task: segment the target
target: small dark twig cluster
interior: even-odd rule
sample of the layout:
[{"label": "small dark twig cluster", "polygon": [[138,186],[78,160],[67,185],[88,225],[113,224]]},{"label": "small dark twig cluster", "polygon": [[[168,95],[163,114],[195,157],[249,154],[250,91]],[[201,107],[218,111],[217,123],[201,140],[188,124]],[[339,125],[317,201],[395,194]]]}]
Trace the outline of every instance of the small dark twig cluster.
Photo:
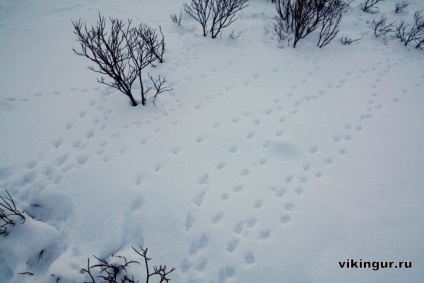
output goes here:
[{"label": "small dark twig cluster", "polygon": [[180,26],[181,25],[182,15],[182,9],[179,14],[179,16],[176,15],[178,14],[171,14],[170,16],[172,21]]},{"label": "small dark twig cluster", "polygon": [[156,92],[154,95],[153,103],[155,104],[156,99],[158,94],[163,93],[161,92],[169,91],[173,90],[173,88],[169,88],[164,86],[164,85],[166,81],[166,76],[163,76],[163,78],[160,74],[157,78],[154,78],[152,75],[148,74],[149,77],[151,81]]},{"label": "small dark twig cluster", "polygon": [[[87,261],[87,268],[81,269],[82,272],[87,274],[91,281],[86,283],[96,283],[95,277],[100,278],[101,282],[108,283],[139,283],[139,280],[134,279],[134,275],[129,274],[128,268],[132,265],[136,264],[141,265],[139,261],[132,260],[128,261],[125,257],[112,255],[112,258],[117,259],[121,263],[111,263],[105,260],[100,259],[95,256],[99,263],[94,265],[90,265],[90,260]],[[133,247],[132,247],[135,252],[143,258],[146,271],[146,278],[145,283],[149,283],[149,280],[154,277],[159,277],[159,283],[171,281],[168,277],[170,273],[174,271],[174,267],[167,271],[166,265],[154,266],[151,272],[148,262],[152,259],[147,257],[147,248],[143,249],[140,245],[140,251]],[[95,274],[99,274],[96,277]]]},{"label": "small dark twig cluster", "polygon": [[234,31],[234,30],[230,33],[229,38],[230,39],[234,39],[232,40],[239,38],[240,36],[243,32],[244,31],[240,31],[237,35]]},{"label": "small dark twig cluster", "polygon": [[361,9],[365,12],[371,13],[375,13],[378,12],[378,7],[376,7],[377,4],[384,1],[385,0],[365,0],[362,4],[362,5]]},{"label": "small dark twig cluster", "polygon": [[382,15],[381,15],[379,19],[373,19],[371,23],[371,26],[374,31],[375,36],[378,37],[382,35],[385,35],[394,31],[394,28],[395,22],[391,22],[389,23],[387,22],[387,18],[384,14]]},{"label": "small dark twig cluster", "polygon": [[[202,25],[203,36],[207,36],[210,31],[211,33],[211,37],[215,38],[219,35],[222,30],[230,25],[237,20],[239,16],[238,13],[247,6],[248,0],[192,0],[190,5],[184,3],[184,11]],[[208,28],[208,24],[211,24],[210,28]]]},{"label": "small dark twig cluster", "polygon": [[7,232],[8,226],[10,225],[14,226],[16,223],[14,219],[12,219],[16,217],[20,218],[21,223],[24,223],[26,218],[25,217],[22,212],[17,209],[14,201],[12,197],[9,192],[5,189],[7,196],[3,197],[4,196],[0,196],[0,234],[6,234]]},{"label": "small dark twig cluster", "polygon": [[346,36],[341,36],[341,41],[343,45],[349,45],[356,41],[358,41],[362,39],[362,36],[361,38],[353,39],[349,38]]},{"label": "small dark twig cluster", "polygon": [[409,4],[406,0],[395,4],[395,13],[397,14],[405,12],[402,10],[405,9]]}]

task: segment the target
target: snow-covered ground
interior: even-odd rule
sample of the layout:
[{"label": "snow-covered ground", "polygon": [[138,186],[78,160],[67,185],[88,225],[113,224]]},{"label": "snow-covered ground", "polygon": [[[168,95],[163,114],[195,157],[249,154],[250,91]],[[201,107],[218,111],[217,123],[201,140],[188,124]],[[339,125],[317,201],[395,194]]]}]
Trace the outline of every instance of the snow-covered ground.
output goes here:
[{"label": "snow-covered ground", "polygon": [[[183,14],[181,27],[171,21],[170,14],[179,14],[185,0],[58,1],[0,0],[0,183],[2,197],[7,189],[27,216],[26,223],[9,228],[10,234],[0,236],[0,282],[82,282],[89,280],[79,271],[95,260],[93,255],[107,259],[112,253],[139,260],[130,246],[148,247],[152,265],[166,264],[177,268],[170,276],[172,282],[391,282],[416,283],[424,281],[424,53],[413,46],[404,47],[398,40],[376,38],[368,22],[384,13],[391,19],[413,21],[413,11],[424,8],[423,0],[410,0],[404,14],[394,14],[394,0],[382,1],[378,15],[361,12],[359,0],[355,0],[344,16],[338,38],[322,49],[316,47],[316,34],[306,38],[294,49],[278,42],[272,27],[275,9],[269,0],[251,0],[240,19],[224,31],[221,38],[202,37],[199,23]],[[104,15],[162,27],[166,42],[165,62],[148,71],[167,76],[168,85],[174,90],[158,97],[155,105],[132,107],[124,95],[96,82],[97,74],[86,69],[90,62],[73,54],[72,47],[78,48],[71,21],[80,18],[90,24],[95,23],[99,11]],[[340,268],[339,262],[351,261],[408,261],[413,268],[381,269]],[[350,45],[341,45],[340,35],[363,39]],[[237,40],[227,39],[232,30],[243,33]]]}]

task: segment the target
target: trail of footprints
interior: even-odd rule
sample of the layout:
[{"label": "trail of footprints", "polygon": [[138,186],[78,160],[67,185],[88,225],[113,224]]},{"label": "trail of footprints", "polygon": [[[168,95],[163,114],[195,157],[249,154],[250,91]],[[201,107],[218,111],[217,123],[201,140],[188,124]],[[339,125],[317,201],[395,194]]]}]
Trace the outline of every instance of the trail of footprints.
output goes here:
[{"label": "trail of footprints", "polygon": [[[260,222],[261,211],[272,208],[275,212],[275,217],[281,228],[288,227],[293,220],[291,215],[296,209],[296,197],[305,193],[305,186],[309,180],[321,178],[329,166],[334,166],[339,158],[349,155],[349,142],[362,132],[367,120],[372,118],[383,105],[376,90],[382,78],[391,70],[392,64],[378,62],[376,66],[362,69],[358,72],[348,71],[344,76],[326,84],[327,89],[319,89],[316,94],[309,94],[299,97],[296,84],[292,84],[282,97],[272,99],[271,106],[260,113],[245,112],[243,116],[237,116],[228,121],[218,121],[211,123],[211,128],[220,128],[224,123],[237,124],[247,119],[251,119],[251,125],[258,127],[264,121],[274,120],[276,124],[282,126],[273,132],[274,137],[284,136],[284,125],[290,122],[291,117],[299,113],[304,103],[312,103],[335,88],[342,88],[348,79],[360,79],[372,72],[378,72],[377,78],[371,85],[371,92],[366,101],[367,105],[363,112],[358,114],[357,120],[347,123],[330,137],[328,142],[334,144],[334,153],[329,156],[323,156],[318,145],[311,144],[307,151],[308,156],[318,157],[312,162],[304,162],[293,172],[284,172],[280,185],[264,185],[265,189],[260,192],[257,199],[246,205],[251,208],[251,215],[240,215],[241,219],[232,223],[228,236],[222,244],[222,251],[249,266],[254,265],[256,261],[255,252],[245,247],[252,240],[266,241],[272,238],[275,227],[262,226]],[[125,145],[118,148],[115,153],[106,149],[110,139],[119,138],[119,133],[112,134],[101,141],[95,139],[96,135],[106,129],[112,109],[107,107],[106,98],[88,101],[87,109],[78,112],[77,115],[82,123],[90,122],[93,126],[81,137],[75,138],[71,145],[65,144],[64,139],[60,137],[51,142],[55,157],[52,163],[40,168],[43,158],[27,162],[24,166],[26,173],[18,180],[11,181],[21,187],[36,183],[51,182],[57,184],[68,170],[80,168],[90,161],[91,156],[83,152],[91,143],[98,142],[98,148],[94,153],[104,162],[110,162],[115,154],[122,154],[128,149]],[[220,224],[229,216],[227,207],[216,202],[217,209],[209,217],[211,230],[195,236],[187,248],[187,256],[181,261],[179,270],[186,275],[190,270],[201,271],[207,268],[208,260],[203,252],[210,245],[213,234],[221,229]],[[213,182],[213,172],[227,169],[227,160],[220,160],[211,171],[197,178],[197,184],[200,188],[192,197],[193,208],[186,214],[183,229],[190,234],[196,225],[209,225],[197,222],[197,214],[202,213],[201,208],[208,201],[209,183]],[[248,165],[238,170],[240,177],[248,177],[269,163],[272,137],[263,140],[260,144],[264,150],[264,156],[252,161],[256,166]],[[224,203],[233,198],[243,198],[246,184],[229,184],[229,189],[219,195],[219,202]],[[237,271],[234,266],[226,265],[217,271],[218,281],[223,282],[234,275]],[[138,143],[140,147],[152,142],[153,134],[161,132],[159,127],[154,132],[141,138]],[[300,79],[300,84],[305,84],[314,76],[314,72],[320,69],[316,64],[315,68]],[[239,145],[230,143],[227,148],[229,157],[239,154]],[[262,73],[253,73],[249,79],[244,81],[244,85],[250,85],[261,79]],[[63,128],[64,132],[72,132],[79,120],[66,122]],[[255,129],[245,132],[246,141],[263,138],[256,135]],[[174,100],[175,107],[168,110],[172,112],[183,107],[182,101],[178,98]],[[206,135],[198,135],[195,139],[196,144],[203,145],[206,139]],[[159,172],[164,164],[157,163],[152,165],[152,172]],[[143,174],[134,177],[134,185],[139,186],[142,182]],[[1,172],[2,182],[8,183],[10,174]],[[174,147],[170,152],[177,157],[182,148]],[[226,85],[222,94],[233,89],[232,85]],[[275,203],[271,199],[280,199],[280,207],[274,207]],[[399,102],[400,98],[397,95],[391,99],[393,103]],[[176,116],[172,122],[175,127],[180,123]],[[20,100],[8,99],[8,103],[25,102]],[[33,98],[42,97],[45,93],[35,93]],[[195,109],[199,110],[204,106],[200,103],[195,105]],[[214,66],[210,71],[214,74],[219,69]],[[278,73],[280,68],[274,67],[271,72]],[[61,91],[55,91],[50,95],[60,95]],[[110,93],[107,89],[103,96],[107,97]],[[286,106],[287,101],[291,101],[291,107]],[[205,79],[206,75],[202,74],[199,79]],[[290,66],[292,62],[287,60],[286,65]],[[194,77],[187,77],[187,81],[191,81]],[[70,160],[71,156],[75,156],[75,160]],[[128,129],[131,124],[123,127]],[[69,91],[79,91],[75,88]],[[158,120],[159,116],[151,119]],[[321,164],[314,161],[321,160]],[[238,250],[243,250],[239,255]]]},{"label": "trail of footprints", "polygon": [[[247,266],[254,265],[256,261],[255,252],[246,248],[246,244],[253,240],[265,241],[273,237],[273,231],[276,227],[264,227],[260,222],[261,210],[266,209],[271,209],[268,204],[274,207],[275,203],[270,204],[269,193],[281,200],[279,208],[273,207],[276,217],[282,228],[289,226],[292,220],[292,214],[296,209],[296,195],[301,196],[305,191],[305,185],[309,180],[321,178],[330,166],[334,166],[339,158],[343,158],[349,154],[349,144],[355,136],[361,134],[368,119],[372,119],[378,110],[383,107],[376,90],[380,81],[378,77],[371,86],[371,92],[366,100],[367,105],[363,112],[359,113],[351,122],[345,123],[343,127],[335,130],[333,135],[328,137],[328,141],[334,149],[332,154],[326,150],[327,155],[323,155],[318,145],[311,144],[307,151],[307,155],[314,158],[305,157],[314,162],[304,162],[301,166],[301,171],[293,170],[294,173],[285,173],[279,186],[268,186],[267,193],[260,190],[257,200],[250,204],[251,208],[251,216],[240,214],[240,220],[233,223],[229,236],[222,245],[223,251],[235,259],[243,262]],[[370,72],[378,72],[379,68],[373,66],[371,70],[363,69],[356,74],[352,71],[345,72],[345,76],[327,84],[328,91],[324,89],[318,90],[317,95],[307,95],[299,99],[292,99],[294,102],[291,108],[283,108],[283,98],[275,98],[272,102],[275,106],[267,109],[261,113],[264,120],[277,117],[277,124],[282,125],[281,129],[276,129],[273,135],[277,137],[284,136],[284,124],[290,122],[291,117],[301,111],[303,103],[310,103],[326,95],[334,88],[342,88],[349,78],[361,78]],[[188,253],[181,263],[181,269],[183,273],[189,273],[191,268],[199,270],[194,264],[201,261],[201,270],[207,267],[207,261],[201,251],[207,249],[213,235],[218,232],[221,227],[214,228],[227,218],[228,211],[216,202],[217,210],[209,217],[212,228],[193,240],[188,248]],[[196,213],[202,213],[201,208],[204,202],[211,201],[207,198],[209,186],[198,191],[192,200],[194,208],[187,214],[184,228],[187,233],[191,232],[196,224]],[[232,198],[238,198],[243,202],[243,195],[244,185],[238,184],[220,195],[220,199],[223,204]],[[267,153],[264,156],[250,163],[258,166],[249,166],[239,169],[239,173],[243,177],[254,174],[260,166],[265,166],[268,162]],[[218,272],[218,280],[225,282],[226,278],[232,277],[237,271],[234,266],[225,265]],[[231,123],[236,124],[255,115],[247,112],[241,117],[235,117],[230,121],[216,122],[213,127],[218,127],[223,123]],[[206,185],[214,180],[211,174],[207,173],[198,180],[198,185]],[[290,99],[297,96],[296,91],[297,86],[293,84],[285,97]],[[228,152],[230,156],[238,153],[238,144],[228,145]],[[258,138],[253,129],[245,134],[246,141]],[[271,139],[266,139],[261,143],[264,149],[269,150],[272,144]],[[226,165],[226,159],[216,164],[215,170],[222,170]],[[311,71],[299,82],[304,83],[315,74]],[[262,117],[252,119],[253,125],[260,125]],[[257,80],[262,76],[258,73],[252,74],[252,79]],[[389,67],[379,73],[380,77],[387,74]],[[204,142],[204,138],[200,136],[197,140],[198,143]],[[249,80],[243,84],[248,85],[253,82]],[[392,102],[396,102],[400,99],[395,97]],[[315,161],[321,159],[321,164]],[[203,222],[199,224],[209,226]],[[274,72],[279,72],[274,67]],[[261,248],[255,246],[255,250]],[[239,248],[242,252],[238,253]]]},{"label": "trail of footprints", "polygon": [[[107,106],[107,97],[114,91],[109,89],[103,90],[97,87],[93,89],[93,96],[101,92],[103,96],[88,101],[86,109],[76,112],[74,118],[64,124],[62,130],[57,128],[58,137],[51,142],[51,150],[45,153],[41,154],[39,158],[35,160],[31,160],[24,164],[22,176],[12,176],[15,174],[4,174],[0,172],[0,178],[1,184],[5,187],[12,187],[18,190],[30,191],[30,189],[35,193],[34,187],[39,188],[45,187],[51,184],[59,184],[65,174],[70,170],[77,170],[81,168],[92,160],[104,162],[108,162],[112,161],[115,155],[122,154],[128,149],[128,145],[114,146],[116,145],[110,145],[112,141],[120,136],[120,132],[112,133],[105,131],[108,127],[109,121],[109,117],[113,111],[111,107]],[[149,142],[150,136],[145,136],[140,140],[139,145],[142,146]],[[39,92],[34,94],[32,99],[36,99],[48,94]],[[139,127],[138,122],[132,124],[122,126],[123,131],[132,126]],[[73,88],[68,91],[75,92],[85,92],[89,89],[81,89]],[[152,170],[158,172],[161,168],[162,164],[156,164]],[[67,91],[54,91],[49,95],[60,95]],[[155,115],[152,119],[159,119],[162,114],[162,118],[167,114],[164,113]],[[142,178],[137,178],[135,182],[140,184]],[[15,100],[11,99],[10,102],[23,102],[20,100]],[[81,127],[89,129],[84,132],[81,131]],[[174,149],[173,153],[178,154],[179,149]],[[150,123],[152,120],[148,120],[143,123]],[[155,130],[158,132],[159,128]]]}]

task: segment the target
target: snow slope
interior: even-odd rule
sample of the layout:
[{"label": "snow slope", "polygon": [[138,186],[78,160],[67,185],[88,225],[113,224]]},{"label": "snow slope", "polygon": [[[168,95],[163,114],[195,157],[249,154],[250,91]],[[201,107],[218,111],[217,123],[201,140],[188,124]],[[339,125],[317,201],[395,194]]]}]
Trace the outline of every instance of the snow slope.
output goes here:
[{"label": "snow slope", "polygon": [[[180,11],[183,0],[59,1],[0,0],[0,7],[0,186],[12,194],[18,206],[28,217],[25,223],[11,228],[8,236],[0,236],[0,282],[79,282],[88,280],[80,271],[93,256],[107,258],[112,254],[134,257],[131,246],[148,247],[153,264],[164,264],[178,268],[171,275],[172,282],[423,282],[424,274],[424,178],[424,115],[423,111],[424,53],[390,38],[375,38],[368,22],[385,12],[391,19],[412,21],[413,11],[424,8],[423,1],[411,0],[405,14],[397,15],[393,12],[396,1],[388,0],[381,4],[379,14],[363,13],[358,0],[353,2],[343,18],[340,35],[363,39],[350,45],[342,45],[338,38],[323,49],[316,48],[315,34],[302,40],[295,49],[278,42],[272,28],[274,8],[270,1],[252,0],[240,19],[224,31],[221,39],[204,38],[197,23],[184,14],[181,27],[171,21],[169,15]],[[70,20],[79,18],[91,24],[95,23],[99,11],[104,15],[162,26],[166,42],[165,62],[149,71],[166,75],[172,92],[162,94],[154,105],[132,107],[125,96],[96,82],[96,74],[86,69],[89,62],[72,54],[72,47],[78,47]],[[368,261],[412,261],[410,269],[341,269],[339,263],[350,259]],[[237,40],[227,39],[231,30],[243,32]]]}]

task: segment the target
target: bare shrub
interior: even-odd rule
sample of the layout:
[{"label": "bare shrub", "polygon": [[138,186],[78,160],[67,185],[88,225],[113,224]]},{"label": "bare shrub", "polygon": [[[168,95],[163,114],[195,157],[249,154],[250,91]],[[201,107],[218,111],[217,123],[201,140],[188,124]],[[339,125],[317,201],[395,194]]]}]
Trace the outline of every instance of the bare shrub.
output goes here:
[{"label": "bare shrub", "polygon": [[[96,283],[95,277],[99,278],[106,283],[137,283],[140,281],[135,279],[133,274],[128,271],[129,267],[135,264],[142,265],[139,261],[132,260],[128,261],[125,257],[112,255],[112,260],[116,263],[112,263],[94,256],[98,261],[98,263],[91,266],[89,258],[87,264],[87,268],[81,270],[82,272],[87,274],[91,281],[85,283]],[[133,247],[132,247],[135,253],[142,257],[145,268],[146,276],[145,282],[148,283],[154,277],[159,277],[160,282],[168,282],[171,280],[167,277],[176,269],[173,267],[167,271],[167,265],[153,266],[153,271],[150,270],[149,261],[152,259],[147,257],[148,248],[144,249],[140,247],[140,251]]]},{"label": "bare shrub", "polygon": [[395,12],[396,14],[405,12],[402,10],[404,9],[410,4],[406,1],[401,1],[403,2],[396,3],[395,6]]},{"label": "bare shrub", "polygon": [[387,21],[387,17],[383,14],[384,15],[381,15],[379,19],[373,19],[371,23],[371,27],[373,28],[375,36],[378,37],[382,35],[385,35],[394,31],[394,28],[395,22],[388,23]]},{"label": "bare shrub", "polygon": [[212,25],[210,30],[212,38],[216,38],[216,36],[220,33],[223,28],[227,27],[238,19],[238,12],[247,7],[248,0],[211,0],[212,18]]},{"label": "bare shrub", "polygon": [[[218,34],[220,34],[221,30],[229,26],[239,18],[238,13],[247,6],[248,0],[192,0],[190,5],[184,3],[184,11],[202,25],[203,36],[207,36],[208,33],[211,32],[211,37],[216,38]],[[208,29],[208,24],[211,24],[210,29]],[[209,23],[209,19],[211,19],[212,23]]]},{"label": "bare shrub", "polygon": [[304,38],[320,27],[320,33],[319,40],[317,45],[320,47],[327,45],[337,34],[339,30],[338,28],[342,17],[343,2],[339,0],[317,0],[313,1],[307,0],[276,0],[276,8],[277,14],[274,18],[274,31],[276,32],[279,41],[287,39],[288,41],[293,40],[293,47],[296,47],[298,41]]},{"label": "bare shrub", "polygon": [[329,1],[328,5],[323,8],[320,33],[319,38],[317,45],[321,48],[326,45],[330,43],[337,35],[339,31],[339,25],[341,21],[342,17],[342,6],[338,4],[338,0],[334,1]]},{"label": "bare shrub", "polygon": [[416,48],[422,49],[424,45],[423,40],[424,42],[424,18],[422,14],[423,10],[419,10],[414,13],[414,22],[411,24],[407,23],[402,19],[396,27],[396,32],[395,37],[400,39],[400,41],[404,43],[405,47],[409,43],[413,41],[416,43]]},{"label": "bare shrub", "polygon": [[3,197],[4,196],[0,196],[0,235],[3,234],[7,234],[7,230],[10,225],[14,226],[16,223],[15,218],[16,218],[20,219],[21,223],[24,223],[26,218],[25,217],[22,212],[17,209],[14,201],[12,197],[9,192],[5,189],[7,196]]},{"label": "bare shrub", "polygon": [[161,26],[158,26],[161,37],[160,39],[155,29],[147,25],[142,23],[138,28],[134,29],[134,34],[133,38],[142,39],[144,44],[146,45],[149,51],[160,63],[164,62],[163,56],[165,51],[165,45],[164,36],[162,32]]},{"label": "bare shrub", "polygon": [[[139,80],[142,106],[146,104],[147,91],[151,88],[145,88],[142,76],[142,70],[157,60],[163,63],[163,55],[165,51],[165,41],[160,27],[161,40],[159,39],[156,30],[143,23],[136,27],[131,26],[132,23],[130,19],[125,23],[121,20],[114,18],[110,18],[111,27],[109,33],[106,28],[106,19],[99,14],[99,18],[96,25],[89,28],[79,20],[77,21],[72,21],[74,28],[74,32],[77,36],[77,41],[80,43],[81,51],[77,51],[73,48],[74,54],[85,57],[92,61],[96,67],[90,66],[87,68],[102,75],[97,81],[118,90],[129,97],[133,106],[138,104],[133,95],[132,91],[132,87],[135,81]],[[112,81],[106,81],[104,75],[108,76]]]},{"label": "bare shrub", "polygon": [[375,13],[378,12],[378,7],[376,5],[385,0],[365,0],[362,4],[361,2],[362,6],[361,9],[365,12],[371,13]]},{"label": "bare shrub", "polygon": [[183,5],[184,11],[198,22],[201,24],[203,32],[203,36],[207,36],[208,32],[207,26],[211,11],[210,5],[212,0],[192,0],[190,4],[191,5],[185,4]]}]

